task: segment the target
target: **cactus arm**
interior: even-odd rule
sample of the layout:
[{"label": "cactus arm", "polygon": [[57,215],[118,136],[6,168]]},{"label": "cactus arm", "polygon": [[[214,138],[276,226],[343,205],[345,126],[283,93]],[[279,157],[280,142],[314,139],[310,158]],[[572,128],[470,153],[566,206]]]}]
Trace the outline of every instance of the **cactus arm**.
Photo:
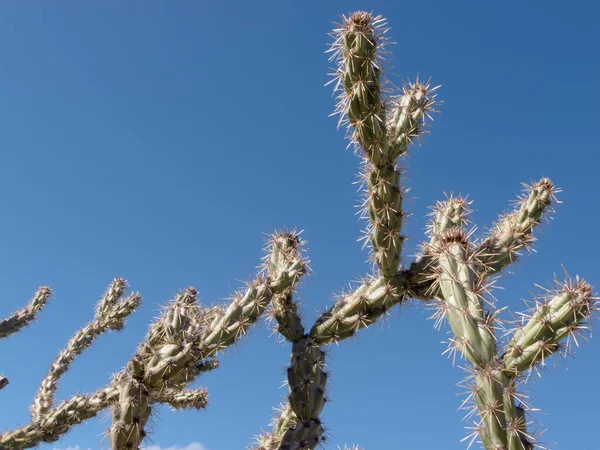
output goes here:
[{"label": "cactus arm", "polygon": [[205,388],[200,388],[196,389],[175,390],[157,391],[152,393],[152,401],[169,404],[174,410],[181,410],[190,408],[201,409],[205,408],[208,404],[208,390]]},{"label": "cactus arm", "polygon": [[[298,278],[291,285],[280,292],[273,295],[271,302],[270,316],[277,322],[277,330],[287,341],[294,342],[300,340],[305,333],[299,313],[297,304],[293,299],[293,294],[297,286]],[[287,259],[293,259],[300,250],[300,241],[296,235],[285,233],[276,233],[270,238],[271,258],[268,262],[267,269],[269,276],[276,276],[279,266]]]},{"label": "cactus arm", "polygon": [[286,432],[295,428],[297,424],[297,418],[288,400],[285,404],[280,406],[277,416],[273,420],[270,424],[272,429],[270,432],[266,432],[259,436],[258,436],[256,445],[251,450],[279,450],[283,438]]},{"label": "cactus arm", "polygon": [[[295,233],[276,233],[267,248],[269,252],[266,265],[268,276],[258,279],[250,285],[245,293],[236,295],[224,313],[217,316],[206,330],[199,345],[200,352],[203,358],[209,357],[232,344],[257,320],[275,295],[285,296],[293,289],[301,276],[305,274],[308,268],[308,263],[303,258],[300,250],[301,246],[299,238]],[[287,326],[298,326],[293,317],[289,317],[290,322]]]},{"label": "cactus arm", "polygon": [[281,438],[279,449],[296,448],[304,448],[308,450],[313,450],[322,440],[324,432],[319,416],[326,401],[325,396],[325,388],[327,380],[327,374],[324,370],[325,360],[325,353],[314,340],[307,336],[293,344],[290,366],[287,370],[287,374],[289,390],[289,403],[295,416],[295,426],[286,429]]},{"label": "cactus arm", "polygon": [[121,329],[124,325],[124,319],[138,307],[141,301],[139,294],[133,294],[121,300],[127,283],[122,279],[114,279],[100,302],[100,306],[97,310],[93,321],[77,332],[70,340],[65,349],[63,349],[52,364],[48,373],[41,384],[31,406],[31,416],[33,422],[39,422],[52,407],[59,379],[67,371],[69,366],[96,338],[109,329]]},{"label": "cactus arm", "polygon": [[357,289],[350,293],[342,295],[334,305],[317,319],[310,332],[310,336],[318,343],[323,344],[340,341],[354,335],[356,331],[372,324],[381,316],[393,306],[403,300],[406,289],[404,285],[404,276],[400,273],[392,280],[382,277],[365,280]]},{"label": "cactus arm", "polygon": [[479,282],[470,261],[469,243],[461,229],[453,228],[440,236],[439,254],[437,260],[439,275],[438,281],[442,304],[439,306],[447,318],[454,337],[453,347],[474,365],[474,376],[473,395],[482,420],[479,426],[479,435],[486,449],[508,449],[508,440],[506,429],[506,418],[504,412],[504,386],[500,378],[503,372],[496,367],[496,346],[493,325],[484,309]]},{"label": "cactus arm", "polygon": [[342,88],[338,110],[343,120],[344,116],[353,129],[352,140],[360,145],[364,151],[365,163],[364,181],[368,188],[364,205],[365,216],[369,216],[370,222],[366,233],[371,245],[373,259],[383,275],[392,277],[397,270],[400,260],[403,238],[400,233],[403,215],[402,210],[402,195],[399,183],[399,173],[393,159],[388,159],[388,142],[386,126],[386,112],[381,93],[381,78],[379,61],[381,49],[381,34],[377,18],[373,18],[370,14],[359,12],[344,18],[332,48],[336,50],[333,57],[339,66],[336,75],[339,79],[337,86]]},{"label": "cactus arm", "polygon": [[207,394],[205,390],[190,391],[183,389],[202,372],[215,368],[216,363],[209,359],[237,341],[260,316],[275,295],[287,295],[307,269],[307,262],[302,258],[299,237],[293,233],[277,233],[268,247],[265,268],[269,275],[259,277],[247,286],[245,291],[236,295],[226,308],[201,308],[197,302],[197,291],[192,288],[177,296],[149,331],[146,339],[130,362],[123,377],[119,402],[113,409],[113,423],[110,432],[112,450],[121,450],[139,447],[145,436],[144,426],[150,417],[152,402],[165,402],[176,408],[191,406],[199,408],[207,404]]},{"label": "cactus arm", "polygon": [[150,416],[151,410],[148,392],[143,383],[138,379],[131,377],[120,386],[120,393],[118,402],[113,408],[113,412],[112,425],[110,431],[110,444],[112,450],[125,450],[138,449],[146,435],[144,428]]},{"label": "cactus arm", "polygon": [[527,186],[527,190],[517,206],[512,212],[500,218],[493,228],[489,236],[483,240],[476,251],[479,266],[478,270],[487,275],[491,275],[497,273],[517,259],[522,249],[528,249],[533,241],[533,230],[539,224],[543,214],[548,211],[556,201],[555,195],[558,191],[548,178],[542,178],[535,184]]},{"label": "cactus arm", "polygon": [[438,257],[439,273],[439,285],[443,300],[442,308],[445,313],[455,338],[455,346],[473,365],[481,367],[485,366],[493,360],[495,353],[495,338],[486,317],[481,296],[481,289],[478,285],[478,281],[469,262],[468,243],[464,234],[461,230],[453,230],[442,237],[442,243]]},{"label": "cactus arm", "polygon": [[431,215],[432,219],[428,227],[430,242],[426,245],[422,256],[413,263],[409,270],[398,272],[392,280],[387,280],[382,277],[377,279],[368,279],[352,292],[341,296],[334,306],[324,313],[316,322],[311,331],[311,336],[321,343],[328,343],[341,340],[351,336],[360,329],[370,325],[390,308],[401,301],[407,296],[428,300],[432,298],[431,283],[434,276],[434,252],[439,243],[440,235],[447,231],[461,227],[468,223],[469,203],[466,199],[451,196],[446,201],[437,203]]},{"label": "cactus arm", "polygon": [[[445,233],[455,229],[460,229],[469,223],[470,203],[466,198],[457,197],[451,195],[446,200],[437,202],[435,206],[431,207],[430,220],[427,226],[427,233],[430,241],[422,245],[422,252],[411,265],[406,273],[411,287],[411,295],[425,300],[429,299],[433,294],[432,290],[432,283],[436,260],[435,256],[441,241],[441,236]],[[433,289],[437,288],[437,284]]]},{"label": "cactus arm", "polygon": [[543,302],[537,302],[536,306],[530,314],[522,316],[529,317],[528,323],[522,323],[515,331],[513,337],[504,351],[503,360],[506,373],[514,377],[520,376],[523,372],[532,368],[560,350],[562,346],[562,341],[586,329],[585,322],[598,308],[598,299],[592,295],[592,286],[577,277],[575,280],[568,280],[557,290],[546,296]]},{"label": "cactus arm", "polygon": [[[259,449],[278,449],[301,448],[312,450],[321,442],[324,431],[319,417],[325,403],[325,387],[328,376],[324,370],[325,360],[325,353],[316,340],[305,334],[297,305],[293,298],[295,283],[273,297],[271,314],[277,322],[279,331],[285,339],[292,343],[291,363],[287,370],[287,378],[289,390],[288,402],[275,422],[271,433],[265,434],[259,442]],[[270,246],[273,257],[268,267],[270,275],[276,271],[277,265],[272,262],[292,258],[298,251],[298,241],[284,234],[276,234],[272,238]]]},{"label": "cactus arm", "polygon": [[402,89],[403,93],[393,99],[388,118],[387,130],[388,140],[388,159],[393,160],[406,154],[410,145],[424,133],[425,118],[431,118],[431,113],[436,112],[433,108],[435,104],[435,92],[440,86],[431,88],[428,83],[422,84],[418,80],[414,83],[409,83],[404,85]]},{"label": "cactus arm", "polygon": [[78,424],[97,415],[101,411],[113,404],[119,397],[119,389],[115,383],[111,383],[108,387],[98,390],[94,394],[87,396],[78,395],[62,402],[47,413],[39,423],[33,423],[15,430],[6,432],[0,435],[0,449],[22,449],[35,447],[44,442],[54,442],[69,431],[70,427]]},{"label": "cactus arm", "polygon": [[22,328],[28,325],[31,321],[35,319],[36,315],[46,304],[48,299],[51,295],[51,290],[47,287],[40,287],[32,299],[29,305],[13,314],[11,317],[4,319],[0,322],[0,338],[3,338],[17,332]]},{"label": "cactus arm", "polygon": [[335,40],[331,49],[333,53],[332,59],[338,64],[336,90],[340,89],[338,109],[342,122],[347,120],[353,129],[352,139],[362,147],[369,160],[376,164],[386,162],[387,146],[386,123],[386,112],[381,93],[380,61],[383,23],[380,17],[373,18],[369,13],[357,12],[343,18],[343,23],[334,32]]}]

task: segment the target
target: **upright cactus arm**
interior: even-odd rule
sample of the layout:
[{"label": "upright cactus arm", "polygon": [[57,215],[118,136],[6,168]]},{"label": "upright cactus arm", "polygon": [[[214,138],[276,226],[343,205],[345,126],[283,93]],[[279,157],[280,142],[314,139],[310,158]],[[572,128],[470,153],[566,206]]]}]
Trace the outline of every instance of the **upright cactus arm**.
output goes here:
[{"label": "upright cactus arm", "polygon": [[40,287],[32,299],[29,305],[13,314],[11,317],[4,319],[0,322],[0,338],[4,338],[12,334],[17,332],[22,328],[28,325],[31,321],[35,319],[37,313],[46,305],[47,301],[51,295],[51,290],[47,287]]},{"label": "upright cactus arm", "polygon": [[[324,370],[325,352],[310,335],[305,334],[297,305],[293,297],[295,284],[290,286],[284,291],[273,296],[271,314],[278,324],[277,329],[286,340],[292,343],[291,363],[287,370],[287,378],[289,394],[286,404],[282,409],[280,415],[273,424],[273,431],[260,437],[257,450],[283,449],[314,449],[322,440],[324,430],[319,416],[325,403],[325,388],[328,374]],[[277,234],[272,237],[271,245],[273,258],[267,267],[270,274],[276,271],[277,263],[272,263],[281,259],[280,255],[297,253],[298,241],[284,234]]]},{"label": "upright cactus arm", "polygon": [[483,367],[489,364],[494,358],[496,345],[493,327],[485,310],[482,299],[482,287],[473,270],[469,250],[469,243],[463,231],[455,228],[441,237],[440,253],[438,257],[439,277],[438,281],[443,300],[441,307],[447,318],[455,338],[455,346],[475,367]]},{"label": "upright cactus arm", "polygon": [[[300,340],[304,336],[305,332],[296,302],[294,301],[293,296],[299,278],[280,292],[273,295],[271,302],[270,316],[277,322],[277,330],[287,341],[294,342]],[[301,249],[299,248],[300,242],[298,237],[293,234],[283,233],[275,233],[271,238],[269,242],[270,252],[270,259],[266,261],[267,272],[269,276],[276,276],[278,269],[285,260],[291,257]]]},{"label": "upright cactus arm", "polygon": [[94,319],[71,338],[66,348],[61,351],[51,366],[49,372],[42,382],[34,399],[31,408],[32,422],[40,422],[44,416],[51,410],[54,401],[54,397],[60,377],[67,371],[69,366],[96,338],[109,329],[121,329],[124,325],[124,319],[128,316],[139,306],[141,299],[140,294],[132,294],[122,300],[126,284],[125,279],[119,278],[112,281],[99,304]]},{"label": "upright cactus arm", "polygon": [[538,182],[527,186],[524,194],[519,200],[517,207],[511,212],[500,218],[493,228],[488,237],[483,240],[476,251],[478,255],[478,270],[487,275],[492,275],[497,273],[517,259],[523,249],[527,250],[534,241],[533,230],[540,222],[544,213],[548,212],[557,201],[555,196],[558,191],[548,178],[542,178]]},{"label": "upright cactus arm", "polygon": [[290,365],[287,370],[287,375],[289,390],[289,403],[296,418],[294,427],[286,430],[281,439],[279,449],[283,450],[289,448],[312,450],[322,441],[324,430],[321,424],[320,414],[326,401],[325,394],[325,389],[328,376],[324,369],[325,363],[325,353],[315,341],[307,336],[293,344]]},{"label": "upright cactus arm", "polygon": [[479,429],[479,434],[486,449],[508,449],[508,439],[506,431],[506,420],[503,404],[503,385],[498,378],[503,373],[496,368],[496,344],[494,330],[493,315],[488,314],[484,307],[480,282],[472,268],[472,258],[469,249],[469,243],[463,231],[456,227],[440,235],[440,252],[437,258],[439,274],[439,290],[441,294],[441,308],[450,325],[454,338],[452,345],[474,365],[473,395],[481,416],[482,422]]},{"label": "upright cactus arm", "polygon": [[362,179],[367,188],[364,203],[364,215],[370,219],[366,234],[371,245],[372,256],[382,275],[390,278],[395,276],[399,266],[404,238],[401,233],[403,219],[402,192],[400,185],[400,173],[395,160],[405,152],[413,139],[421,134],[423,121],[433,105],[432,89],[427,85],[416,83],[405,86],[402,94],[390,102],[392,106],[389,110],[382,92],[383,83],[381,68],[385,32],[383,19],[364,12],[357,12],[344,19],[338,29],[334,30],[333,57],[338,66],[335,76],[337,80],[336,89],[341,91],[337,111],[341,117],[341,122],[347,122],[352,130],[351,139],[363,149],[365,161]]},{"label": "upright cactus arm", "polygon": [[436,267],[436,258],[444,233],[463,228],[469,223],[470,206],[471,202],[462,197],[450,195],[443,201],[438,201],[435,206],[431,207],[430,219],[426,231],[430,241],[423,244],[421,253],[405,273],[411,287],[411,296],[416,298],[427,299],[434,296],[434,292],[439,286],[431,282],[437,278]]}]

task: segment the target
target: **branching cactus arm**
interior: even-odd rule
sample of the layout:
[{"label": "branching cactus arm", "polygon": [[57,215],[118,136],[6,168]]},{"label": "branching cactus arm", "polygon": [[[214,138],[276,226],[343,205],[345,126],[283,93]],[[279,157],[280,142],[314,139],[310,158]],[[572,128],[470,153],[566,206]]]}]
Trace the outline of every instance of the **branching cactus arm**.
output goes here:
[{"label": "branching cactus arm", "polygon": [[42,382],[31,407],[32,422],[39,422],[52,407],[58,382],[61,376],[67,371],[69,366],[96,338],[109,329],[120,330],[124,325],[124,319],[128,316],[139,306],[141,299],[140,294],[132,294],[122,300],[126,284],[124,279],[114,279],[99,303],[94,320],[78,331],[70,340],[65,349],[61,351],[51,366],[47,376]]},{"label": "branching cactus arm", "polygon": [[364,204],[364,215],[370,219],[366,234],[371,246],[373,260],[383,277],[394,278],[400,263],[404,238],[401,233],[403,217],[402,194],[400,183],[400,172],[395,161],[398,157],[405,154],[410,143],[423,132],[423,121],[432,110],[434,96],[429,86],[417,82],[404,87],[403,93],[395,98],[385,98],[382,89],[384,82],[381,70],[385,52],[385,20],[380,16],[374,17],[366,12],[357,12],[345,17],[333,34],[332,58],[337,64],[336,76],[337,80],[336,88],[340,91],[337,109],[343,123],[348,124],[352,142],[360,146],[364,159],[362,179],[367,188]]},{"label": "branching cactus arm", "polygon": [[260,275],[241,292],[235,295],[227,307],[201,307],[197,299],[197,291],[193,288],[189,288],[170,303],[158,321],[152,325],[145,340],[123,374],[120,398],[113,410],[113,423],[109,433],[112,450],[127,450],[140,447],[146,435],[144,427],[151,415],[153,403],[166,403],[177,409],[185,407],[204,408],[209,401],[206,389],[190,390],[185,388],[203,372],[217,367],[214,357],[242,337],[248,329],[263,313],[271,301],[275,301],[274,313],[287,333],[298,332],[298,323],[286,308],[285,300],[308,269],[308,262],[302,257],[301,240],[295,232],[274,234],[268,244],[263,271],[267,275]]},{"label": "branching cactus arm", "polygon": [[[0,323],[0,338],[4,338],[19,331],[35,319],[38,312],[46,305],[47,301],[51,295],[51,290],[47,287],[40,287],[30,302],[28,306],[16,312],[12,316],[2,320]],[[0,391],[9,384],[9,379],[4,376],[0,376]]]}]

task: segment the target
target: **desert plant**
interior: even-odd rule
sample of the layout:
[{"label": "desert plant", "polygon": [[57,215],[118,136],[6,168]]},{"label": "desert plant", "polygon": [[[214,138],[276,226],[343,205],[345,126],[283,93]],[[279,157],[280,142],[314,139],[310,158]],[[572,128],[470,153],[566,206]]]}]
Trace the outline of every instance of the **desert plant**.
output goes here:
[{"label": "desert plant", "polygon": [[[422,245],[421,253],[412,263],[401,267],[404,216],[402,174],[396,162],[423,133],[434,109],[437,88],[418,80],[406,83],[398,92],[388,90],[382,73],[386,26],[384,18],[359,11],[344,18],[333,33],[332,59],[338,65],[334,77],[338,98],[337,110],[362,161],[361,179],[364,185],[363,212],[369,224],[364,237],[371,250],[373,270],[355,290],[345,293],[309,327],[305,327],[293,295],[308,268],[301,237],[294,231],[279,231],[270,236],[260,274],[224,306],[201,306],[195,289],[191,287],[178,294],[152,326],[130,362],[103,388],[89,395],[79,395],[54,406],[54,396],[60,378],[77,356],[105,331],[122,329],[125,319],[141,303],[138,293],[124,297],[126,282],[120,278],[113,281],[98,304],[93,320],[73,337],[53,363],[32,404],[30,424],[0,435],[0,448],[27,448],[59,439],[70,427],[98,414],[103,409],[112,408],[113,420],[109,433],[112,450],[139,448],[146,436],[145,426],[151,416],[153,404],[166,403],[175,408],[204,408],[208,400],[206,389],[188,389],[189,384],[204,372],[218,368],[217,355],[238,340],[267,311],[279,334],[292,345],[287,377],[289,393],[273,423],[271,431],[259,436],[256,450],[309,450],[324,442],[325,434],[320,415],[327,400],[326,346],[353,336],[358,330],[370,326],[397,304],[415,299],[435,308],[436,326],[448,321],[452,335],[448,352],[462,355],[470,364],[467,385],[472,393],[464,403],[478,417],[470,442],[478,439],[487,450],[530,450],[536,446],[534,434],[528,428],[528,407],[517,387],[547,358],[568,348],[570,341],[586,329],[586,324],[598,306],[590,285],[577,277],[567,279],[534,303],[530,312],[523,314],[513,330],[504,330],[508,340],[497,335],[504,324],[488,293],[497,275],[533,244],[533,230],[556,202],[557,190],[547,177],[529,186],[513,211],[502,216],[487,235],[475,239],[467,229],[469,201],[452,195],[434,206],[428,229],[428,241]],[[44,305],[51,291],[44,287],[35,295],[31,305],[0,324],[1,338],[25,326]],[[0,386],[5,387],[8,380],[1,378]]]}]

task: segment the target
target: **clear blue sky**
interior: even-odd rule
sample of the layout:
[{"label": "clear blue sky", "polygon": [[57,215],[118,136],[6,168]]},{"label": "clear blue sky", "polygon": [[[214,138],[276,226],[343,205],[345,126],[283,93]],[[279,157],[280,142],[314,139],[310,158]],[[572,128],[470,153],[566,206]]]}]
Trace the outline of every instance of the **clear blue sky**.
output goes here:
[{"label": "clear blue sky", "polygon": [[[598,136],[600,8],[595,1],[416,2],[352,1],[179,2],[106,1],[4,2],[0,4],[0,289],[3,316],[24,305],[39,285],[50,285],[56,294],[37,322],[17,336],[2,341],[2,371],[12,382],[1,394],[0,422],[2,430],[27,423],[29,403],[52,360],[75,330],[91,319],[96,301],[114,276],[124,276],[145,300],[123,332],[105,335],[73,365],[60,386],[59,399],[103,386],[135,350],[157,308],[181,288],[194,284],[206,304],[222,299],[252,275],[261,255],[263,233],[285,226],[304,229],[314,273],[302,286],[301,300],[311,320],[349,280],[367,272],[366,254],[356,241],[363,226],[355,217],[357,161],[330,115],[334,107],[327,75],[326,34],[340,14],[366,8],[389,18],[397,83],[418,73],[440,85],[444,105],[422,147],[411,152],[407,184],[410,188],[407,262],[422,238],[426,208],[448,191],[470,194],[481,233],[520,191],[520,183],[548,176],[564,191],[555,218],[538,233],[537,251],[502,279],[498,300],[515,312],[523,309],[522,299],[565,268],[600,286],[598,184],[600,140]],[[393,311],[385,326],[361,332],[359,340],[331,349],[331,403],[322,416],[330,432],[329,448],[358,442],[368,450],[387,448],[464,450],[458,383],[464,374],[442,355],[445,334],[435,331],[425,309],[418,305]],[[243,449],[268,423],[272,408],[285,393],[281,386],[290,351],[261,323],[242,344],[221,358],[222,367],[199,381],[210,388],[211,406],[203,412],[172,413],[164,407],[154,419],[153,441],[163,447],[201,442],[207,450]],[[597,450],[600,339],[578,348],[566,371],[561,362],[531,385],[534,404],[544,412],[545,441],[558,441],[557,449]],[[106,448],[98,436],[110,423],[102,417],[77,427],[57,445],[42,445],[41,450],[57,447]]]}]

